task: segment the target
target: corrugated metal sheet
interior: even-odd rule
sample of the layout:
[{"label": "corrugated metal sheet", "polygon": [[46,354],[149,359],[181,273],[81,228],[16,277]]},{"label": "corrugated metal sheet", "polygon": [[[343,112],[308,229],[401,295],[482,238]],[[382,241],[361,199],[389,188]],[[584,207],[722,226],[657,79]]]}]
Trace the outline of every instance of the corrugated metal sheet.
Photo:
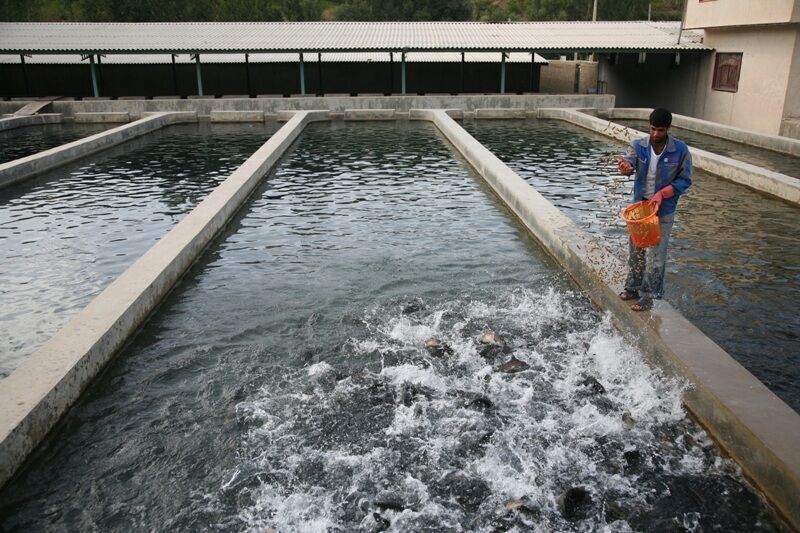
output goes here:
[{"label": "corrugated metal sheet", "polygon": [[702,43],[702,31],[684,32],[681,44],[677,44],[678,23],[620,22],[547,22],[495,23],[461,22],[263,22],[259,23],[0,23],[0,53],[69,53],[92,52],[115,53],[194,52],[277,52],[304,51],[308,52],[389,51],[565,51],[636,51],[709,50]]},{"label": "corrugated metal sheet", "polygon": [[[387,63],[391,61],[389,52],[331,52],[322,54],[322,63],[347,62],[354,63],[377,62]],[[172,62],[170,54],[109,54],[101,57],[102,64],[167,64]],[[452,63],[461,61],[461,52],[408,52],[405,60],[410,63]],[[26,58],[26,64],[74,64],[87,63],[81,55],[69,54],[37,54]],[[267,54],[256,53],[249,55],[248,61],[252,63],[299,63],[299,53]],[[201,63],[245,63],[244,53],[231,53],[229,54],[201,54]],[[501,63],[501,52],[466,52],[464,60],[470,63],[488,62],[493,63]],[[526,52],[513,52],[508,54],[507,63],[531,63],[531,54]],[[20,55],[0,55],[0,64],[20,64]],[[189,54],[180,54],[174,59],[177,64],[195,63]],[[319,59],[317,53],[306,53],[303,60],[308,63],[316,63]],[[534,64],[546,64],[549,62],[538,54],[534,54]],[[394,53],[394,62],[401,62],[400,53]]]}]

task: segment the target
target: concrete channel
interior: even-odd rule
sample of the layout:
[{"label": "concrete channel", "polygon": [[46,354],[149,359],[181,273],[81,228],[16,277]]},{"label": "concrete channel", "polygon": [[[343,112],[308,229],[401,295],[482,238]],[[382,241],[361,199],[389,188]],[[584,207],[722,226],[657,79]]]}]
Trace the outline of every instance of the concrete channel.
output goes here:
[{"label": "concrete channel", "polygon": [[[560,263],[597,305],[611,313],[618,327],[641,348],[654,364],[689,380],[691,384],[683,400],[690,412],[727,453],[731,455],[786,520],[797,529],[800,524],[800,416],[666,302],[660,301],[649,313],[635,313],[616,296],[622,287],[608,276],[625,266],[454,121],[465,114],[462,110],[411,109],[406,113],[386,108],[373,110],[344,108],[338,111],[283,111],[278,118],[289,121],[174,228],[0,384],[0,403],[9,407],[0,412],[0,487],[8,480],[109,361],[173,287],[309,123],[339,117],[355,120],[394,120],[402,118],[431,121],[476,170],[549,253]],[[518,119],[520,111],[479,113],[473,108],[468,114]],[[550,109],[541,115],[557,118]],[[227,116],[235,122],[244,118]]]},{"label": "concrete channel", "polygon": [[5,131],[17,128],[37,125],[61,123],[62,121],[62,115],[59,113],[50,113],[48,114],[44,114],[24,116],[10,116],[0,119],[0,131]]},{"label": "concrete channel", "polygon": [[[796,205],[800,205],[800,181],[796,178],[693,147],[691,147],[693,166],[723,178]],[[542,118],[563,120],[590,130],[627,143],[636,138],[645,135],[645,133],[572,109],[545,109],[537,109],[536,116]]]},{"label": "concrete channel", "polygon": [[4,188],[28,179],[57,167],[61,166],[172,124],[187,122],[195,122],[197,118],[195,113],[179,112],[158,112],[142,118],[132,123],[127,124],[66,144],[25,157],[0,164],[0,188]]}]

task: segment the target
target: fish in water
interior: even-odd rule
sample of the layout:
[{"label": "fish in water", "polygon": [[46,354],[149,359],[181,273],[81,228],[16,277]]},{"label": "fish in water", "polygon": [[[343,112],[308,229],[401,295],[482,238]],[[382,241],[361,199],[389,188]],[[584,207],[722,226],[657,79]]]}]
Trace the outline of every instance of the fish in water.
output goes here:
[{"label": "fish in water", "polygon": [[450,355],[454,353],[451,347],[445,343],[434,337],[429,337],[425,342],[425,346],[429,353],[434,356],[439,357]]},{"label": "fish in water", "polygon": [[523,371],[529,369],[530,365],[525,362],[518,359],[512,355],[510,360],[500,365],[497,369],[498,371],[506,373],[515,373]]},{"label": "fish in water", "polygon": [[504,338],[496,333],[490,331],[482,334],[478,339],[478,343],[480,344],[479,353],[483,358],[493,358],[506,353],[511,352]]}]

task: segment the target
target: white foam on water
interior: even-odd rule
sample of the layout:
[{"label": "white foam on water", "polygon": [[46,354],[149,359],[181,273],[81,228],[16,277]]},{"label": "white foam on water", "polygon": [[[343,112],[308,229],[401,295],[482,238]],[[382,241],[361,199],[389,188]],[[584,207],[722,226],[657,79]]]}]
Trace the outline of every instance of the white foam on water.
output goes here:
[{"label": "white foam on water", "polygon": [[[670,475],[713,475],[737,472],[729,461],[709,453],[710,442],[702,431],[687,422],[679,399],[685,384],[645,365],[641,354],[612,329],[609,316],[599,317],[575,295],[559,293],[552,289],[539,293],[519,289],[486,301],[450,301],[408,316],[377,307],[364,315],[367,338],[349,344],[362,354],[396,354],[396,363],[382,364],[379,372],[360,371],[328,387],[303,385],[338,371],[330,363],[320,362],[282,381],[282,386],[265,386],[258,394],[237,406],[237,418],[248,427],[242,453],[258,476],[235,475],[222,488],[229,492],[249,478],[256,483],[238,516],[251,531],[273,527],[280,531],[375,530],[388,520],[392,532],[426,529],[485,530],[499,518],[512,530],[580,530],[631,531],[626,520],[605,519],[599,503],[608,498],[627,509],[649,509],[655,489],[642,486],[646,469],[659,468]],[[479,356],[476,338],[489,329],[504,335],[516,356],[532,368],[511,376],[495,369],[508,355],[489,361]],[[572,487],[584,487],[595,507],[587,516],[566,520],[558,496]],[[444,340],[455,350],[452,356],[434,356],[425,352],[424,341],[432,335]],[[535,514],[509,514],[504,503],[524,497]],[[638,468],[626,466],[624,453],[642,455]],[[594,391],[588,377],[596,379],[606,392]]]}]

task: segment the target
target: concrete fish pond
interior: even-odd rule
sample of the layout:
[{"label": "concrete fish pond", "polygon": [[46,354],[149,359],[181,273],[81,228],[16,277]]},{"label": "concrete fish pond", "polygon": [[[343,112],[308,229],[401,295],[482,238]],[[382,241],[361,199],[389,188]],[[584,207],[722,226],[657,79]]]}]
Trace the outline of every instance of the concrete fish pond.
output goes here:
[{"label": "concrete fish pond", "polygon": [[[142,254],[236,168],[276,130],[278,124],[266,125],[226,125],[192,124],[171,126],[76,163],[50,171],[36,178],[0,191],[0,260],[5,267],[0,275],[4,308],[15,310],[2,318],[4,334],[0,340],[0,379],[4,378]],[[3,135],[23,133],[28,127],[6,131]],[[24,135],[19,142],[27,143]]]},{"label": "concrete fish pond", "polygon": [[399,122],[369,124],[331,122],[308,125],[291,149],[143,327],[0,494],[0,526],[5,529],[35,530],[412,531],[575,530],[723,530],[780,531],[779,525],[733,461],[721,455],[704,431],[687,417],[680,400],[688,382],[647,366],[640,350],[629,344],[476,175],[448,146],[431,123]]}]

